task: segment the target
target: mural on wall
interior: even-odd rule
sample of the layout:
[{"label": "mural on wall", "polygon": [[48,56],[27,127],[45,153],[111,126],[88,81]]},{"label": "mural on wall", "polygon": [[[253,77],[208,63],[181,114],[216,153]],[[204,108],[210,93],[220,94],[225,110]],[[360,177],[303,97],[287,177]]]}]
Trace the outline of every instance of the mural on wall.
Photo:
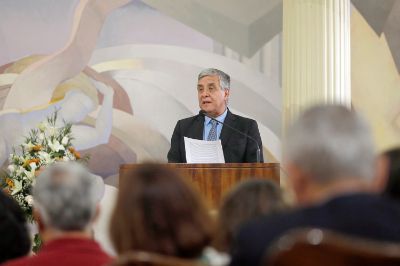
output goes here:
[{"label": "mural on wall", "polygon": [[[281,111],[281,60],[282,0],[254,2],[235,0],[222,0],[217,4],[206,1],[180,1],[134,0],[112,0],[112,5],[102,8],[97,19],[90,18],[91,14],[84,20],[85,8],[99,4],[94,0],[61,0],[56,2],[49,0],[28,1],[18,0],[2,0],[0,12],[0,106],[3,128],[1,138],[7,139],[6,132],[17,126],[9,122],[22,118],[21,111],[28,117],[36,117],[26,124],[25,130],[34,124],[37,120],[55,107],[68,102],[71,96],[83,101],[79,125],[86,129],[100,130],[102,137],[96,144],[81,146],[82,152],[92,154],[90,165],[92,171],[114,183],[120,164],[152,159],[165,161],[173,128],[177,120],[197,113],[196,84],[197,74],[204,68],[211,67],[220,68],[232,76],[232,91],[229,105],[233,112],[258,120],[264,152],[268,161],[280,161]],[[395,15],[399,8],[399,3],[395,1],[366,1],[352,0],[354,7],[352,26],[352,74],[353,104],[355,108],[364,111],[376,130],[378,146],[382,149],[399,144],[397,140],[400,126],[398,98],[399,81],[396,66],[396,27]],[[84,43],[82,55],[65,56],[66,47],[73,47],[74,40]],[[12,143],[19,142],[14,134],[8,145],[0,144],[3,162]],[[25,132],[20,128],[15,132]],[[226,4],[233,8],[225,9]]]},{"label": "mural on wall", "polygon": [[371,124],[374,132],[378,150],[381,151],[395,147],[400,146],[400,77],[393,57],[385,35],[380,36],[376,34],[359,12],[354,11],[352,16],[352,100],[354,108],[361,111],[367,118]]},{"label": "mural on wall", "polygon": [[[34,3],[17,0],[5,0],[0,11],[2,38],[8,42],[0,42],[0,49],[5,52],[0,54],[0,100],[1,114],[8,114],[12,109],[15,115],[26,114],[30,121],[21,132],[33,126],[47,113],[59,107],[71,115],[70,121],[79,122],[73,127],[88,130],[80,140],[93,141],[88,145],[78,145],[83,153],[91,153],[90,167],[92,171],[114,183],[120,164],[153,159],[165,161],[173,128],[177,120],[198,113],[196,90],[197,75],[203,68],[212,67],[220,68],[232,76],[232,95],[229,105],[233,112],[253,118],[258,121],[263,142],[264,152],[269,160],[280,160],[280,109],[281,101],[280,78],[280,36],[268,36],[257,42],[258,47],[246,51],[225,45],[216,40],[224,40],[227,36],[211,37],[192,25],[181,24],[180,19],[141,1],[113,0],[111,6],[100,8],[99,20],[93,19],[93,12],[87,12],[97,1],[63,0],[56,4],[49,0],[41,0]],[[69,107],[69,101],[82,103],[82,111]],[[268,7],[257,15],[268,16]],[[23,47],[22,42],[31,44]],[[6,25],[13,25],[13,31]],[[74,50],[74,45],[82,50]],[[5,120],[4,126],[11,124]],[[242,33],[246,35],[247,27]]]}]

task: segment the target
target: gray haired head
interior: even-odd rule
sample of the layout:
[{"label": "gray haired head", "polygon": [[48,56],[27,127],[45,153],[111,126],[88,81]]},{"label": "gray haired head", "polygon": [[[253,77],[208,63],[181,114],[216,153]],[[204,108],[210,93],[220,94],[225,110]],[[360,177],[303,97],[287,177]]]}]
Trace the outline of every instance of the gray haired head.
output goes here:
[{"label": "gray haired head", "polygon": [[198,76],[198,81],[202,78],[208,76],[218,76],[219,78],[221,90],[229,90],[230,88],[230,76],[222,71],[217,69],[212,68],[208,68],[201,71]]},{"label": "gray haired head", "polygon": [[81,165],[77,163],[70,162],[68,163],[55,163],[44,170],[37,178],[35,186],[33,188],[33,195],[35,207],[39,212],[45,225],[63,231],[81,231],[86,229],[95,216],[98,199],[97,186],[95,177]]},{"label": "gray haired head", "polygon": [[297,121],[289,128],[283,153],[286,160],[292,163],[306,172],[317,182],[328,182],[340,178],[347,178],[352,177],[357,178],[372,179],[374,173],[375,153],[373,139],[368,124],[362,117],[343,106],[327,105],[321,105],[309,109],[301,115]]}]

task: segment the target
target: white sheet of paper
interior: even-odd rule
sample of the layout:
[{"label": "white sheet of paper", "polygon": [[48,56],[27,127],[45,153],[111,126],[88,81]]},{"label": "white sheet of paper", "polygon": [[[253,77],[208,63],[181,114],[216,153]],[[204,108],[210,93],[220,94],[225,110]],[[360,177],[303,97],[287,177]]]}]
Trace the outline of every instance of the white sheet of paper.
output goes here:
[{"label": "white sheet of paper", "polygon": [[186,154],[186,159],[187,163],[225,163],[224,156],[222,148],[221,140],[213,141],[208,141],[200,140],[184,137],[185,148]]}]

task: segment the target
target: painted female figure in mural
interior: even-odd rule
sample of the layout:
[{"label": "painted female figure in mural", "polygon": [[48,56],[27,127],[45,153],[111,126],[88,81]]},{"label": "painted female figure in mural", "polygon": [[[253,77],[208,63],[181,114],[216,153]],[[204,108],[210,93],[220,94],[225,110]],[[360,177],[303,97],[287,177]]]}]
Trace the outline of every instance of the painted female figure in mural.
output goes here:
[{"label": "painted female figure in mural", "polygon": [[78,4],[75,10],[71,31],[66,45],[59,51],[45,57],[31,65],[21,73],[15,81],[11,88],[4,105],[3,109],[21,109],[32,108],[49,102],[55,88],[64,81],[77,75],[86,67],[95,48],[98,36],[106,18],[111,11],[128,3],[131,0],[81,0]]},{"label": "painted female figure in mural", "polygon": [[[74,138],[72,142],[76,149],[80,150],[89,148],[100,144],[107,143],[111,133],[113,101],[113,89],[103,83],[92,80],[96,88],[103,96],[103,102],[97,117],[94,127],[80,124],[85,117],[96,108],[97,98],[91,97],[78,87],[72,87],[67,89],[58,102],[49,104],[57,86],[63,82],[76,76],[86,67],[96,43],[97,37],[108,14],[113,10],[127,3],[131,0],[81,0],[77,6],[69,39],[64,48],[52,55],[46,56],[28,67],[17,77],[8,94],[2,112],[0,112],[0,167],[12,151],[12,147],[21,143],[23,137],[27,135],[32,128],[36,128],[38,124],[49,116],[57,109],[60,120],[73,124],[72,131]],[[38,107],[45,103],[45,107]]]},{"label": "painted female figure in mural", "polygon": [[79,124],[87,115],[94,110],[96,106],[93,100],[79,89],[72,89],[68,91],[63,99],[42,109],[35,110],[28,112],[21,112],[13,110],[9,110],[0,112],[0,166],[6,161],[13,148],[23,142],[23,138],[28,135],[30,130],[37,127],[39,123],[58,110],[58,123],[62,123],[62,121],[73,124],[72,129],[72,134],[74,138],[72,141],[73,146],[78,150],[86,149],[100,144],[107,143],[111,133],[113,100],[114,90],[103,83],[92,80],[96,88],[103,96],[103,103],[97,116],[95,127]]}]

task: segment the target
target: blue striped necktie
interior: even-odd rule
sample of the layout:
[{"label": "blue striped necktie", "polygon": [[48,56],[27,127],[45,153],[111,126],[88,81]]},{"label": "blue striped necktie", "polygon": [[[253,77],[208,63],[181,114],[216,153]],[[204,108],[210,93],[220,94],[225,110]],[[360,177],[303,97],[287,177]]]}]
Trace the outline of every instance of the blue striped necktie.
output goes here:
[{"label": "blue striped necktie", "polygon": [[209,121],[211,122],[212,126],[207,138],[207,141],[216,141],[217,139],[217,121],[213,120]]}]

